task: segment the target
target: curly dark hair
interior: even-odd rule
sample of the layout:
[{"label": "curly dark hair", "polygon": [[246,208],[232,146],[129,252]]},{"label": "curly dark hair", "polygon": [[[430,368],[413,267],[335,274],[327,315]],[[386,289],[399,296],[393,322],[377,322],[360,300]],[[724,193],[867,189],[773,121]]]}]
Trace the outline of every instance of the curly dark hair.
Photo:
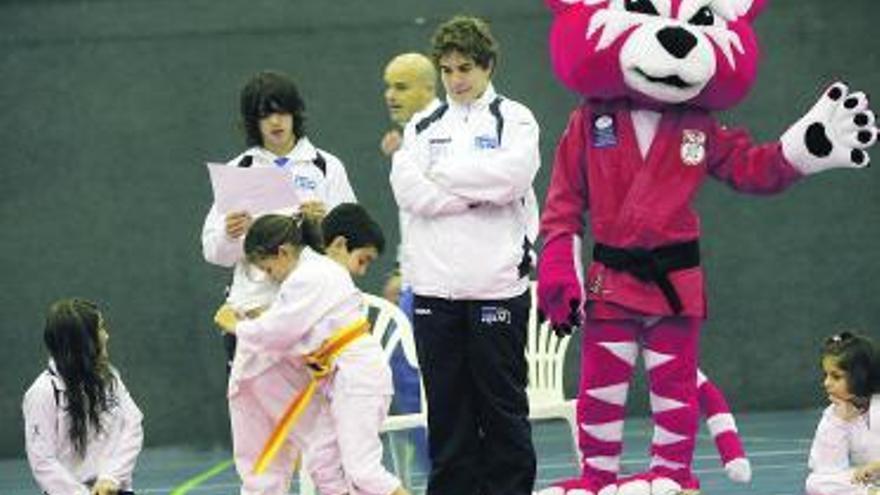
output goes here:
[{"label": "curly dark hair", "polygon": [[88,423],[98,432],[102,431],[101,415],[111,409],[115,403],[115,376],[111,371],[110,364],[106,354],[102,352],[99,334],[103,321],[97,306],[92,302],[77,298],[61,299],[50,306],[46,319],[44,333],[44,342],[54,361],[56,370],[65,385],[64,395],[67,403],[66,410],[70,417],[69,437],[77,454],[84,458],[87,449]]},{"label": "curly dark hair", "polygon": [[480,18],[467,16],[456,16],[438,27],[432,38],[431,45],[431,53],[435,66],[443,56],[453,52],[458,52],[473,59],[477,65],[485,69],[494,68],[499,54],[499,46],[491,32],[488,24]]},{"label": "curly dark hair", "polygon": [[259,127],[259,121],[273,113],[290,113],[293,118],[293,132],[297,140],[305,135],[305,104],[292,78],[284,73],[266,70],[258,73],[251,78],[242,89],[240,96],[240,107],[242,122],[246,136],[246,142],[248,146],[261,146],[263,142]]}]

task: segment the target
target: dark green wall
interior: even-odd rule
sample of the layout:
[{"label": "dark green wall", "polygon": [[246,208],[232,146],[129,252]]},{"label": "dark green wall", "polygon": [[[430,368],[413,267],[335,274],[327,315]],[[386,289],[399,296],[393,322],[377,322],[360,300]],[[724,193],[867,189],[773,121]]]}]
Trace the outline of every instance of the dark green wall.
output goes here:
[{"label": "dark green wall", "polygon": [[[250,73],[273,67],[295,75],[308,102],[310,137],[345,160],[357,194],[396,239],[395,211],[377,143],[388,122],[381,99],[381,74],[385,61],[398,52],[423,48],[437,22],[460,11],[490,18],[504,49],[495,85],[503,92],[530,105],[542,126],[544,167],[538,180],[539,196],[546,188],[553,146],[577,97],[563,90],[550,75],[544,41],[550,17],[539,0],[441,2],[425,0],[335,1],[98,0],[5,2],[0,7],[0,311],[2,377],[0,385],[0,456],[22,456],[20,396],[43,366],[42,319],[46,306],[59,296],[80,295],[102,302],[112,327],[111,355],[146,414],[147,443],[212,445],[228,441],[222,351],[210,321],[228,274],[203,262],[200,251],[200,225],[211,199],[203,161],[228,159],[243,147],[236,125],[236,93]],[[874,255],[880,232],[880,175],[871,170],[838,172],[810,179],[781,197],[759,200],[736,195],[716,184],[708,184],[698,202],[704,219],[704,260],[709,273],[711,315],[703,339],[703,366],[725,389],[739,410],[818,405],[815,345],[836,326],[880,329],[880,311],[873,302],[880,284],[880,260]],[[749,100],[724,119],[750,127],[758,139],[772,139],[811,105],[821,88],[837,75],[868,91],[880,89],[880,59],[872,41],[880,11],[874,0],[846,1],[773,2],[757,25],[765,53],[762,72]],[[375,292],[392,261],[387,255],[362,285]],[[635,405],[643,404],[642,389],[634,391]]]}]

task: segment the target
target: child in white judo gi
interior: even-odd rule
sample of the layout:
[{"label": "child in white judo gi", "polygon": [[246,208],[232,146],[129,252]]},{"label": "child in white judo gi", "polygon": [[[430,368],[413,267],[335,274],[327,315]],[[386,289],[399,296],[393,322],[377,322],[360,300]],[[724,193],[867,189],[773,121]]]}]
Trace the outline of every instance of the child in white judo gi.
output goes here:
[{"label": "child in white judo gi", "polygon": [[[344,267],[316,251],[322,244],[299,218],[280,215],[267,215],[254,222],[245,237],[244,249],[248,260],[281,285],[277,297],[266,312],[253,320],[237,321],[233,312],[219,312],[216,319],[221,327],[237,335],[239,348],[233,365],[230,389],[251,365],[239,356],[249,356],[262,363],[259,374],[246,373],[251,378],[241,384],[250,390],[236,401],[230,391],[230,410],[240,421],[233,419],[233,434],[257,447],[270,437],[283,446],[287,440],[285,429],[277,427],[278,418],[299,418],[290,431],[306,452],[309,466],[317,466],[310,473],[322,494],[345,493],[354,494],[407,495],[397,479],[383,468],[379,428],[386,415],[392,392],[390,372],[377,340],[369,334],[369,325],[364,316],[362,296]],[[257,483],[262,476],[253,472],[289,469],[291,458],[267,460],[266,451],[239,449],[237,444],[236,461],[239,473]],[[315,401],[304,400],[300,410],[291,414],[290,398],[303,391],[315,394]],[[345,486],[340,488],[335,480],[334,455],[344,474]],[[248,492],[243,488],[242,493],[285,493],[281,492]],[[316,390],[308,382],[314,376]]]},{"label": "child in white judo gi", "polygon": [[869,337],[843,332],[827,339],[823,349],[821,362],[825,377],[823,384],[831,404],[825,411],[818,426],[811,449],[809,463],[811,472],[806,481],[807,495],[880,495],[880,355],[876,344]]},{"label": "child in white judo gi", "polygon": [[57,301],[49,308],[44,331],[44,341],[50,355],[47,369],[38,376],[24,396],[23,407],[27,456],[34,478],[43,492],[50,495],[132,495],[132,476],[142,445],[142,414],[130,396],[117,371],[110,363],[107,345],[109,335],[102,316],[94,303],[82,299],[74,298]]}]

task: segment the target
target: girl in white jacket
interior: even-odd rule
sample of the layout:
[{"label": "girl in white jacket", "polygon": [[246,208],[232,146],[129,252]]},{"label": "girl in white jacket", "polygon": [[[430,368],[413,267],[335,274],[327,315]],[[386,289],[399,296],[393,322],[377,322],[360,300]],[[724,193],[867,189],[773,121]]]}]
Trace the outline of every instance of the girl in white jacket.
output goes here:
[{"label": "girl in white jacket", "polygon": [[876,345],[870,338],[846,332],[827,338],[822,354],[822,366],[825,377],[823,384],[831,404],[825,411],[817,429],[811,450],[809,464],[811,472],[806,481],[807,495],[880,495],[880,355]]},{"label": "girl in white jacket", "polygon": [[118,373],[110,364],[107,346],[109,335],[102,316],[94,303],[79,298],[59,300],[50,307],[45,326],[44,340],[51,357],[46,370],[40,374],[25,394],[23,404],[27,457],[37,485],[48,495],[115,495],[132,494],[132,474],[142,446],[142,414],[128,393]]},{"label": "girl in white jacket", "polygon": [[[248,231],[244,244],[247,261],[258,267],[281,286],[268,310],[255,319],[238,321],[234,312],[221,310],[215,319],[221,327],[237,336],[238,345],[230,380],[230,405],[236,449],[236,464],[243,481],[257,483],[263,476],[258,473],[289,469],[288,436],[278,425],[292,397],[309,388],[302,380],[312,375],[317,385],[314,399],[305,406],[300,421],[292,427],[292,439],[301,445],[311,466],[341,465],[347,486],[339,487],[333,483],[338,472],[311,472],[317,485],[333,485],[336,493],[380,495],[407,495],[399,480],[382,467],[382,448],[378,430],[386,415],[392,393],[391,375],[378,341],[369,334],[360,291],[355,287],[348,272],[338,263],[320,254],[309,246],[320,247],[320,240],[309,236],[310,228],[303,229],[300,218],[281,215],[267,215],[256,220]],[[281,456],[273,461],[258,449],[271,437],[279,440]],[[349,338],[349,342],[332,353],[330,343]]]}]

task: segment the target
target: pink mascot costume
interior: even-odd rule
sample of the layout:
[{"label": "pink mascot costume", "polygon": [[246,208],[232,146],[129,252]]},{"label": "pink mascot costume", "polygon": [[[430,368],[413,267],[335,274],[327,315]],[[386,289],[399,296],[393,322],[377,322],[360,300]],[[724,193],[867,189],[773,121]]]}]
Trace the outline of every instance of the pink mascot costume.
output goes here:
[{"label": "pink mascot costume", "polygon": [[[581,476],[544,490],[541,494],[618,495],[659,495],[700,489],[691,467],[701,404],[732,479],[748,479],[748,466],[722,395],[697,372],[699,333],[706,314],[705,288],[699,257],[700,221],[691,203],[707,175],[748,194],[778,193],[805,175],[840,167],[860,168],[869,164],[866,149],[877,140],[877,129],[865,95],[837,82],[827,89],[812,109],[773,143],[754,145],[746,131],[726,128],[718,123],[710,111],[729,108],[745,97],[756,76],[758,46],[751,24],[765,3],[758,0],[546,0],[554,15],[549,41],[553,70],[564,84],[585,98],[573,112],[558,147],[541,224],[544,246],[539,262],[538,307],[559,334],[583,326],[581,377],[577,407],[582,468]],[[640,350],[647,371],[654,428],[648,470],[618,479],[625,405],[632,372]],[[585,213],[589,218],[593,241],[592,259],[584,280],[580,257]]]}]

